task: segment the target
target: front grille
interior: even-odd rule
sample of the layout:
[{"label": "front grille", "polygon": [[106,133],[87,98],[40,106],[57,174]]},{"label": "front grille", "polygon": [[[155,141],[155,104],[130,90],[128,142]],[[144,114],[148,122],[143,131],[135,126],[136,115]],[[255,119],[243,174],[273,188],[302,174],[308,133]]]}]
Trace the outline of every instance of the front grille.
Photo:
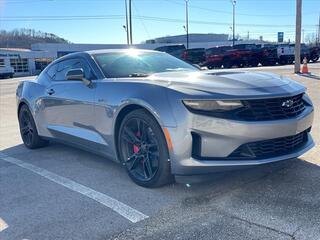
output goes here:
[{"label": "front grille", "polygon": [[247,100],[243,101],[245,108],[240,110],[235,114],[238,119],[249,121],[258,121],[273,120],[286,119],[294,117],[302,113],[305,109],[305,103],[303,99],[303,94],[300,94],[292,97],[278,98],[267,99],[255,100]]},{"label": "front grille", "polygon": [[275,157],[289,154],[295,151],[301,147],[305,145],[308,139],[307,130],[296,135],[262,141],[244,144],[234,151],[228,158],[231,159],[259,159]]}]

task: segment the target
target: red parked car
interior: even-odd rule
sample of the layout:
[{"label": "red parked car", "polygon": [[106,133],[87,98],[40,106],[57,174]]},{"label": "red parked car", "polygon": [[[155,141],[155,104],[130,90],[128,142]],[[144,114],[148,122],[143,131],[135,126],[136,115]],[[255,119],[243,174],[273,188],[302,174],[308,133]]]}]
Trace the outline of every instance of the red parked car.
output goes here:
[{"label": "red parked car", "polygon": [[206,59],[203,65],[207,67],[209,69],[216,68],[220,68],[223,64],[224,56],[225,56],[227,51],[232,49],[232,47],[230,46],[223,46],[221,47],[215,47],[207,49],[206,50]]}]

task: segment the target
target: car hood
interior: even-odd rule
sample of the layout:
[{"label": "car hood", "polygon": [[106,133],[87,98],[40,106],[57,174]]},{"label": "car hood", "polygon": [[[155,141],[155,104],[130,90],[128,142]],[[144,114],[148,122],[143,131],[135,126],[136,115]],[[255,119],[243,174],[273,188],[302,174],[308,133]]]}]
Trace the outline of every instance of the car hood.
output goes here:
[{"label": "car hood", "polygon": [[202,72],[173,72],[157,73],[150,76],[148,80],[152,80],[154,83],[163,84],[170,88],[188,95],[207,96],[213,94],[222,98],[235,98],[240,97],[253,98],[281,96],[290,96],[301,93],[305,91],[305,87],[290,79],[271,73],[262,72],[226,71],[204,71]]}]

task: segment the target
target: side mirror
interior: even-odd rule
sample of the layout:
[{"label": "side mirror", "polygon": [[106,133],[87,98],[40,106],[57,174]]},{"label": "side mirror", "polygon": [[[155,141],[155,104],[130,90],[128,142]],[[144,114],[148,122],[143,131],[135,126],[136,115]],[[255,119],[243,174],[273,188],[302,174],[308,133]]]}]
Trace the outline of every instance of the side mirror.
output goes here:
[{"label": "side mirror", "polygon": [[81,81],[87,86],[91,84],[91,81],[85,78],[84,73],[82,68],[77,68],[79,69],[73,69],[69,70],[66,74],[66,80]]}]

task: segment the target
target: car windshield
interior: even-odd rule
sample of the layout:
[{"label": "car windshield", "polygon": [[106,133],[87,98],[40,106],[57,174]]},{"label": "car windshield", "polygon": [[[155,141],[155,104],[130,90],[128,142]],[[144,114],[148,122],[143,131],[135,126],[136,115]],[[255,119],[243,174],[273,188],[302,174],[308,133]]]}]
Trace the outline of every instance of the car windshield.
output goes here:
[{"label": "car windshield", "polygon": [[115,52],[95,54],[94,57],[96,61],[104,73],[105,77],[113,78],[136,77],[145,77],[154,73],[166,72],[171,71],[198,71],[198,69],[191,65],[168,54],[159,52],[147,52],[135,50],[127,50],[129,51]]}]

